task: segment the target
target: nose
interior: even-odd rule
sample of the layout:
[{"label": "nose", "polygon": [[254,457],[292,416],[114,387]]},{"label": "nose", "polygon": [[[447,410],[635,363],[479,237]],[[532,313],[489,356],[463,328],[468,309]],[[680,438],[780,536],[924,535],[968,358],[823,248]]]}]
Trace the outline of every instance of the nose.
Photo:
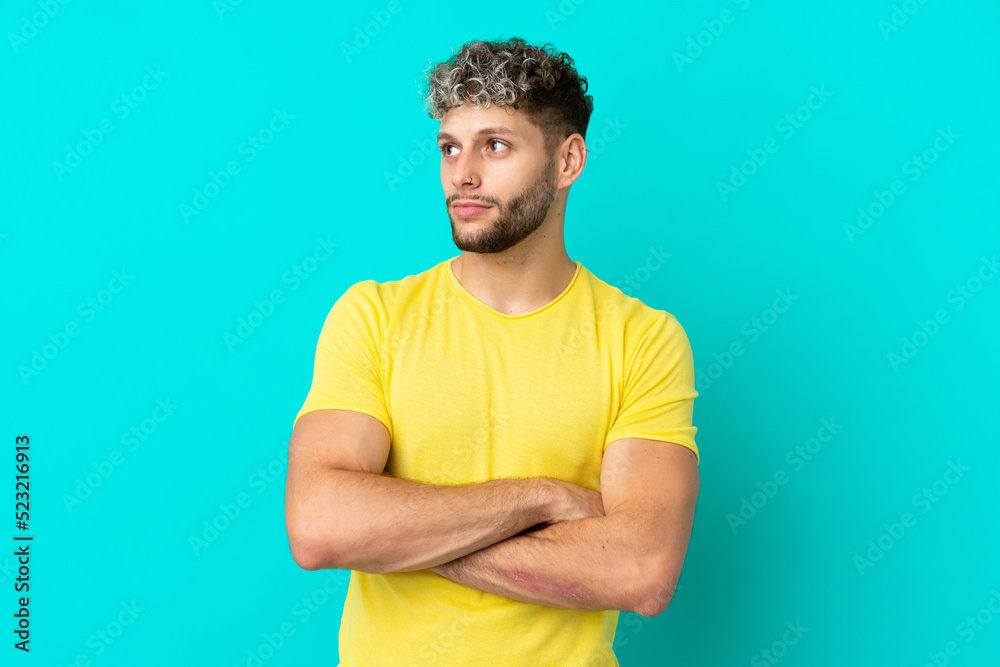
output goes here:
[{"label": "nose", "polygon": [[479,183],[479,165],[477,156],[471,151],[463,151],[457,158],[453,164],[453,170],[451,176],[451,181],[452,185],[458,188],[471,187],[478,187]]}]

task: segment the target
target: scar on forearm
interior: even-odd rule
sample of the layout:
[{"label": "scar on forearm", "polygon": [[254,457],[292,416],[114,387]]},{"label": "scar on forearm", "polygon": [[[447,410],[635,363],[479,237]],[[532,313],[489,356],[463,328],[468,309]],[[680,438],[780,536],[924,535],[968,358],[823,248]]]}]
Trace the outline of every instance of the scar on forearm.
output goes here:
[{"label": "scar on forearm", "polygon": [[578,585],[562,582],[521,570],[509,569],[504,569],[503,574],[508,580],[520,583],[533,592],[554,594],[581,602],[586,601],[586,592],[584,588]]}]

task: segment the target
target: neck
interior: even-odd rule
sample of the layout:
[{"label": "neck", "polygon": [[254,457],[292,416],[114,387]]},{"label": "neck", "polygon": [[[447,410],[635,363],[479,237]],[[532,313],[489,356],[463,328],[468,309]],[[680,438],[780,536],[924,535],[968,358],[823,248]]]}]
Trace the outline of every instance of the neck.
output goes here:
[{"label": "neck", "polygon": [[451,262],[451,268],[458,282],[474,296],[492,309],[507,315],[517,315],[533,311],[543,307],[560,295],[568,286],[576,271],[576,265],[568,256],[562,244],[548,251],[512,248],[500,253],[484,254],[464,252]]}]

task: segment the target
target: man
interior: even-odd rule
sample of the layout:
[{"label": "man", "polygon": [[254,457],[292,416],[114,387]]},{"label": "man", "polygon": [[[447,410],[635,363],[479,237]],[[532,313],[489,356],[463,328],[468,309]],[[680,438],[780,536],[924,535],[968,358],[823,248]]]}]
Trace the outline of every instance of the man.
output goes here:
[{"label": "man", "polygon": [[384,283],[356,282],[334,304],[319,335],[312,386],[292,428],[285,517],[293,558],[303,569],[352,569],[339,637],[340,665],[586,666],[618,665],[612,646],[621,609],[654,617],[670,603],[687,549],[699,485],[692,413],[695,396],[693,360],[685,331],[673,316],[623,294],[568,257],[562,238],[567,192],[586,164],[585,136],[593,101],[571,58],[512,39],[504,43],[472,41],[447,61],[429,70],[427,100],[431,116],[440,120],[441,178],[454,241],[462,253],[419,274]]}]

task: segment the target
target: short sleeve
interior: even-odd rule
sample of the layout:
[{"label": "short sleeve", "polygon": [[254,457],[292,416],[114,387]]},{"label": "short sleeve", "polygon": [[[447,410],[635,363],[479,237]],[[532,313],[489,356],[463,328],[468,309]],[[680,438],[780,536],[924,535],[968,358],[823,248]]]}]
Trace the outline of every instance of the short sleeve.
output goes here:
[{"label": "short sleeve", "polygon": [[626,365],[624,386],[619,411],[605,439],[604,448],[614,441],[626,438],[641,438],[675,443],[690,448],[700,463],[700,457],[695,440],[696,427],[692,423],[694,398],[698,396],[695,386],[693,357],[689,341],[683,328],[673,315],[664,311],[640,338],[630,360]]},{"label": "short sleeve", "polygon": [[322,409],[345,409],[369,414],[382,422],[392,435],[392,430],[382,381],[381,364],[382,341],[386,323],[384,310],[374,281],[366,280],[351,286],[332,306],[321,329],[316,349],[312,382],[304,403],[293,421],[293,427],[305,413]]}]

